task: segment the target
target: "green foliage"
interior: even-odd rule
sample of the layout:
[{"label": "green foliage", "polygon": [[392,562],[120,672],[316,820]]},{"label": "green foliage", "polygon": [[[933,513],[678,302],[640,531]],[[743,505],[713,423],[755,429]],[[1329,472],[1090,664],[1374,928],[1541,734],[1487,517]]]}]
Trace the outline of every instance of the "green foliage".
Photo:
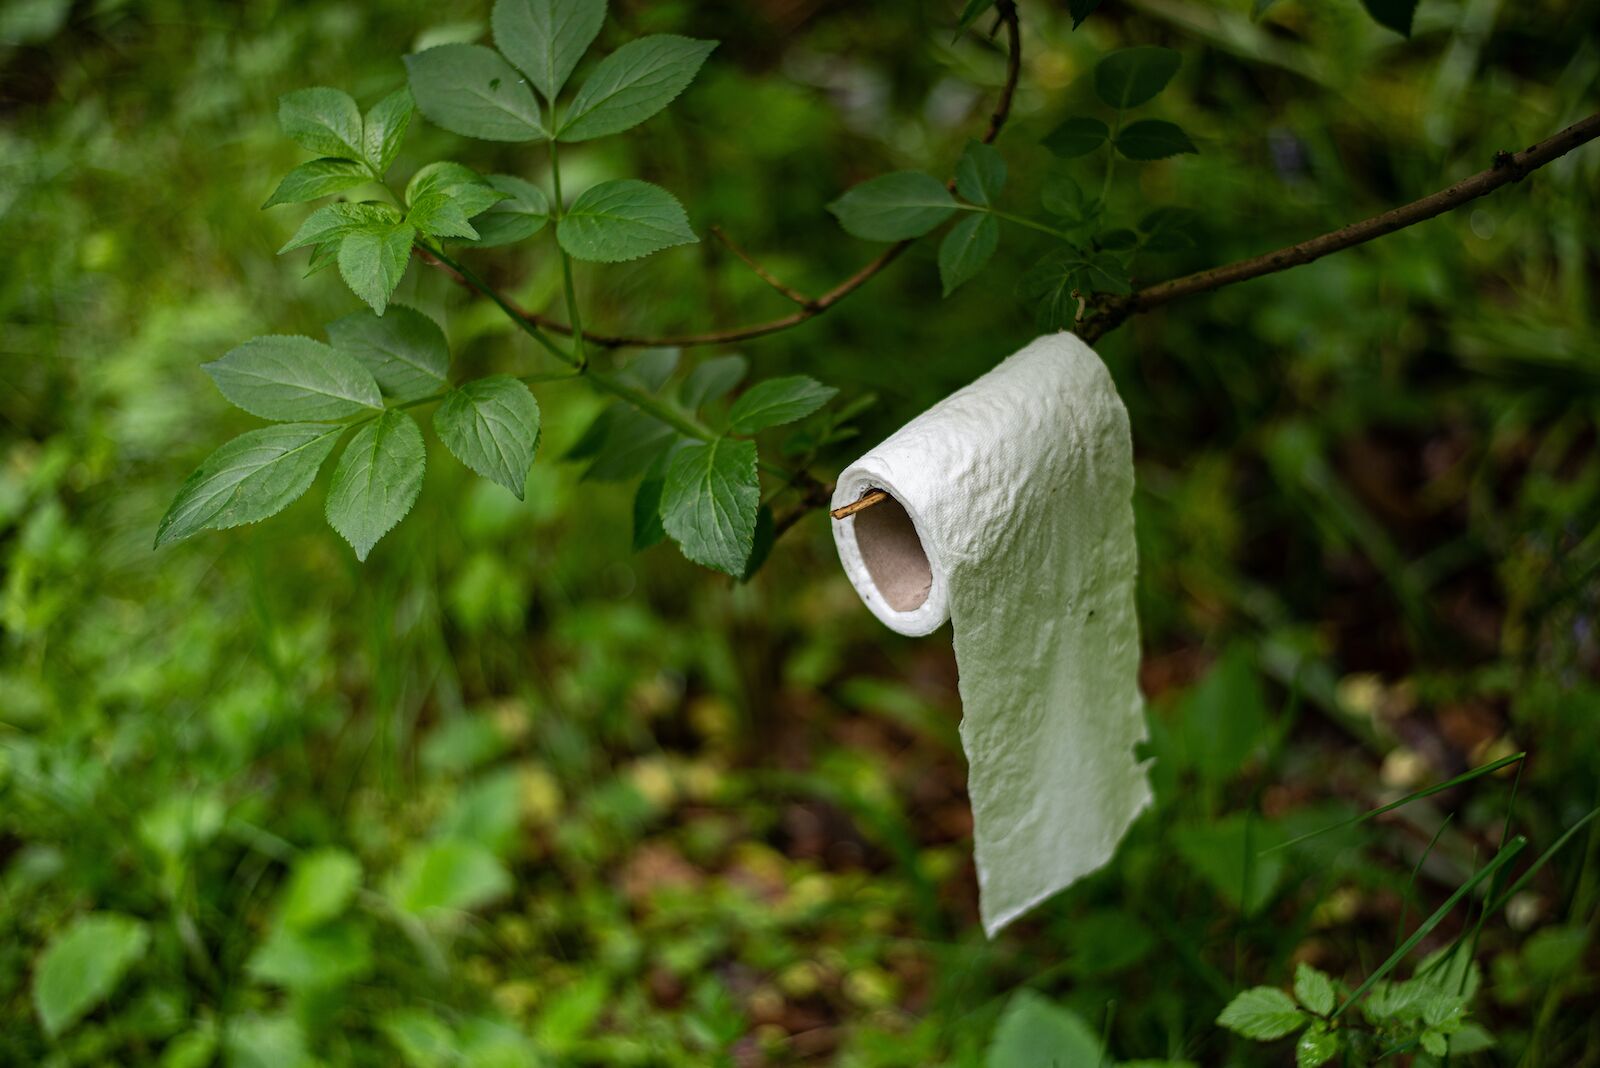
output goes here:
[{"label": "green foliage", "polygon": [[33,1000],[46,1034],[59,1035],[111,994],[135,961],[143,954],[150,938],[144,923],[130,917],[111,913],[95,913],[76,918],[53,939],[36,962],[33,984]]},{"label": "green foliage", "polygon": [[442,331],[434,321],[415,309],[402,305],[391,305],[382,317],[367,311],[353,313],[327,325],[327,333],[334,350],[357,361],[372,375],[383,395],[397,401],[410,401],[439,392],[446,387],[450,361],[448,345]]},{"label": "green foliage", "polygon": [[492,22],[496,47],[527,76],[547,103],[554,103],[570,75],[599,32],[605,18],[605,0],[498,0],[493,9]]},{"label": "green foliage", "polygon": [[1045,999],[1032,991],[1024,989],[1010,999],[996,1027],[984,1060],[984,1068],[1035,1068],[1042,1065],[1100,1065],[1104,1056],[1098,1037],[1078,1015]]},{"label": "green foliage", "polygon": [[997,202],[1006,180],[1006,166],[999,152],[991,146],[977,141],[969,141],[956,169],[956,191],[965,199],[973,204],[985,207],[994,207]]},{"label": "green foliage", "polygon": [[[377,314],[382,315],[410,260],[411,247],[419,229],[408,222],[400,223],[372,223],[355,228],[343,236],[339,248],[337,260],[340,273],[353,292],[372,307]],[[466,236],[476,236],[468,226]]]},{"label": "green foliage", "polygon": [[1159,160],[1183,153],[1194,153],[1198,151],[1184,131],[1175,124],[1164,120],[1149,119],[1137,121],[1126,126],[1116,136],[1115,143],[1117,150],[1128,159],[1139,161]]},{"label": "green foliage", "polygon": [[661,34],[629,42],[601,61],[581,86],[563,119],[557,137],[566,142],[584,141],[625,131],[656,115],[684,91],[717,43]]},{"label": "green foliage", "polygon": [[845,230],[855,236],[874,241],[897,241],[923,236],[947,219],[957,208],[956,201],[939,181],[922,172],[902,171],[871,179],[852,188],[828,206]]},{"label": "green foliage", "polygon": [[1217,1018],[1218,1024],[1246,1037],[1264,1041],[1273,1040],[1289,1035],[1305,1025],[1308,1021],[1293,999],[1282,991],[1272,987],[1255,987],[1242,992],[1232,999]]},{"label": "green foliage", "polygon": [[956,288],[978,275],[994,254],[999,242],[999,223],[992,215],[975,215],[964,219],[951,229],[940,244],[938,263],[944,296],[949,296]]},{"label": "green foliage", "polygon": [[434,425],[441,441],[462,463],[481,476],[506,487],[520,499],[524,497],[525,487],[540,437],[540,412],[536,401],[525,385],[508,376],[492,376],[470,382],[450,392],[435,411]]},{"label": "green foliage", "polygon": [[330,524],[352,545],[358,559],[364,561],[377,541],[409,512],[421,488],[427,452],[420,429],[410,415],[389,409],[354,433],[335,469],[324,509]]},{"label": "green foliage", "polygon": [[1380,24],[1405,36],[1409,37],[1418,0],[1362,0],[1362,4],[1370,16]]},{"label": "green foliage", "polygon": [[540,109],[525,79],[494,51],[480,45],[446,44],[404,57],[411,89],[419,109],[428,120],[451,132],[484,140],[513,142],[543,141],[549,138]]},{"label": "green foliage", "polygon": [[479,247],[492,247],[515,243],[537,234],[549,220],[549,201],[542,189],[520,178],[508,175],[488,175],[485,180],[504,197],[475,218],[473,222],[478,234],[475,244]]},{"label": "green foliage", "polygon": [[507,893],[511,887],[511,877],[490,851],[477,843],[447,839],[414,847],[401,862],[387,886],[387,893],[396,906],[405,912],[423,918],[435,918],[480,907]]},{"label": "green foliage", "polygon": [[1118,110],[1136,107],[1147,102],[1164,90],[1181,65],[1181,56],[1174,50],[1156,46],[1137,46],[1110,53],[1095,66],[1093,81],[1096,94],[1103,103]]},{"label": "green foliage", "polygon": [[346,92],[320,87],[297,90],[280,97],[278,114],[279,124],[285,135],[302,147],[321,156],[356,160],[362,158],[363,120],[357,104]]},{"label": "green foliage", "polygon": [[1077,116],[1066,120],[1051,131],[1041,142],[1053,153],[1063,159],[1073,159],[1092,153],[1110,139],[1110,128],[1101,119],[1085,116]]},{"label": "green foliage", "polygon": [[231,403],[252,414],[278,421],[331,421],[382,407],[378,385],[372,374],[352,357],[307,337],[271,336],[252,339],[203,367]]},{"label": "green foliage", "polygon": [[277,922],[288,929],[309,930],[342,915],[352,900],[360,885],[362,872],[359,860],[344,849],[325,848],[302,855],[296,862],[291,875],[278,903]]},{"label": "green foliage", "polygon": [[262,207],[270,207],[280,204],[305,202],[361,185],[371,180],[371,174],[366,165],[352,160],[325,157],[299,165],[286,175]]},{"label": "green foliage", "polygon": [[760,491],[756,467],[756,448],[752,442],[723,439],[685,445],[673,455],[665,475],[660,505],[662,526],[692,561],[736,577],[741,576],[753,547]]},{"label": "green foliage", "polygon": [[807,376],[800,375],[767,380],[754,385],[739,397],[729,410],[728,419],[729,431],[738,434],[752,434],[768,428],[794,422],[811,414],[831,400],[839,392]]},{"label": "green foliage", "polygon": [[265,519],[281,511],[306,491],[340,436],[342,427],[316,423],[290,423],[260,429],[240,435],[211,454],[184,483],[158,527],[155,543],[157,547],[189,536],[203,529],[224,529]]},{"label": "green foliage", "polygon": [[562,248],[575,258],[591,262],[616,263],[635,259],[669,247],[697,242],[684,211],[677,199],[660,187],[634,179],[620,179],[593,186],[578,197],[557,223],[557,235]]}]

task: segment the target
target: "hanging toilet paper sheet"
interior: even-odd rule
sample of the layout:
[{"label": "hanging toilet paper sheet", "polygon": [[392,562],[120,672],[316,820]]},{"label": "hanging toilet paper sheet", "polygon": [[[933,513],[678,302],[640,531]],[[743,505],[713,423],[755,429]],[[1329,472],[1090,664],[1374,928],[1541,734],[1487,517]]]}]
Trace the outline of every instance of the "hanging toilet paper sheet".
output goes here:
[{"label": "hanging toilet paper sheet", "polygon": [[907,424],[840,474],[832,503],[837,509],[878,488],[891,498],[833,524],[844,569],[867,606],[889,627],[905,635],[926,635],[951,619],[963,710],[960,734],[968,761],[981,917],[990,937],[1029,908],[1104,865],[1151,795],[1144,766],[1133,751],[1145,737],[1134,588],[1137,562],[1131,497],[1134,479],[1129,419],[1105,367],[1094,351],[1070,333],[1042,337]]}]

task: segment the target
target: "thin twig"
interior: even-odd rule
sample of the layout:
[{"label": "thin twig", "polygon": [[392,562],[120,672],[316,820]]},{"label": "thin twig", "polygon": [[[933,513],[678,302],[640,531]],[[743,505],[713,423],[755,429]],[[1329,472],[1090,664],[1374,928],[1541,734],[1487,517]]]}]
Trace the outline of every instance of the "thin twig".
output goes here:
[{"label": "thin twig", "polygon": [[[825,312],[886,268],[908,248],[914,238],[894,243],[845,280],[788,315],[762,322],[673,336],[609,335],[583,330],[583,337],[588,344],[608,348],[631,347],[688,347],[733,343],[782,331],[799,325]],[[993,142],[1007,121],[1021,72],[1021,36],[1014,0],[999,0],[996,6],[1006,26],[1009,49],[1005,80],[982,140],[986,145]],[[571,337],[573,327],[519,307],[518,314],[543,331]],[[443,264],[436,264],[451,273]]]},{"label": "thin twig", "polygon": [[1491,167],[1421,199],[1320,236],[1257,257],[1195,273],[1142,289],[1128,296],[1108,298],[1075,332],[1090,344],[1130,317],[1178,299],[1298,266],[1438,216],[1520,179],[1600,135],[1600,114],[1595,114],[1518,153],[1498,152]]},{"label": "thin twig", "polygon": [[878,504],[888,500],[891,495],[881,490],[871,490],[854,502],[832,510],[830,514],[833,519],[840,520]]},{"label": "thin twig", "polygon": [[764,282],[783,296],[802,307],[810,306],[812,298],[780,280],[728,236],[719,225],[711,225],[709,230],[724,246],[743,262]]}]

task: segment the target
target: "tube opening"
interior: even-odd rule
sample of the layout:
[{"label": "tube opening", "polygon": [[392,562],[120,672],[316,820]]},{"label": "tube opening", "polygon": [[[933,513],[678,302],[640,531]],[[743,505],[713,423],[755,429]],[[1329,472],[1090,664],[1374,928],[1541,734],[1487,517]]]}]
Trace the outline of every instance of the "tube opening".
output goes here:
[{"label": "tube opening", "polygon": [[912,519],[899,501],[890,495],[886,500],[854,515],[854,534],[861,558],[884,601],[896,612],[909,612],[920,608],[927,600],[932,583],[931,567]]}]

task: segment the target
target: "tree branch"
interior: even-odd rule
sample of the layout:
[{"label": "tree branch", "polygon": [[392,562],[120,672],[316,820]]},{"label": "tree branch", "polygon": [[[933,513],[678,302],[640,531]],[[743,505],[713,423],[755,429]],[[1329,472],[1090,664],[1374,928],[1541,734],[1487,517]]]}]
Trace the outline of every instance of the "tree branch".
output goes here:
[{"label": "tree branch", "polygon": [[1600,135],[1599,112],[1518,153],[1498,152],[1491,167],[1429,196],[1312,239],[1253,258],[1202,271],[1148,287],[1129,295],[1101,300],[1074,332],[1091,344],[1132,315],[1142,313],[1177,299],[1295,267],[1435,217],[1510,184]]},{"label": "tree branch", "polygon": [[[673,336],[611,335],[582,330],[585,343],[601,347],[690,347],[731,343],[779,332],[799,325],[823,313],[870,280],[900,256],[915,240],[910,238],[893,244],[849,277],[814,299],[802,299],[796,312],[766,321]],[[1006,29],[1009,49],[1004,83],[981,141],[992,144],[1006,123],[1021,73],[1021,49],[1020,28],[1014,0],[999,0],[995,7]],[[570,337],[573,327],[506,302],[517,314],[541,330]],[[732,249],[770,283],[791,299],[801,295],[778,283],[754,261],[729,243]],[[432,263],[454,276],[465,285],[465,279],[435,259]]]}]

